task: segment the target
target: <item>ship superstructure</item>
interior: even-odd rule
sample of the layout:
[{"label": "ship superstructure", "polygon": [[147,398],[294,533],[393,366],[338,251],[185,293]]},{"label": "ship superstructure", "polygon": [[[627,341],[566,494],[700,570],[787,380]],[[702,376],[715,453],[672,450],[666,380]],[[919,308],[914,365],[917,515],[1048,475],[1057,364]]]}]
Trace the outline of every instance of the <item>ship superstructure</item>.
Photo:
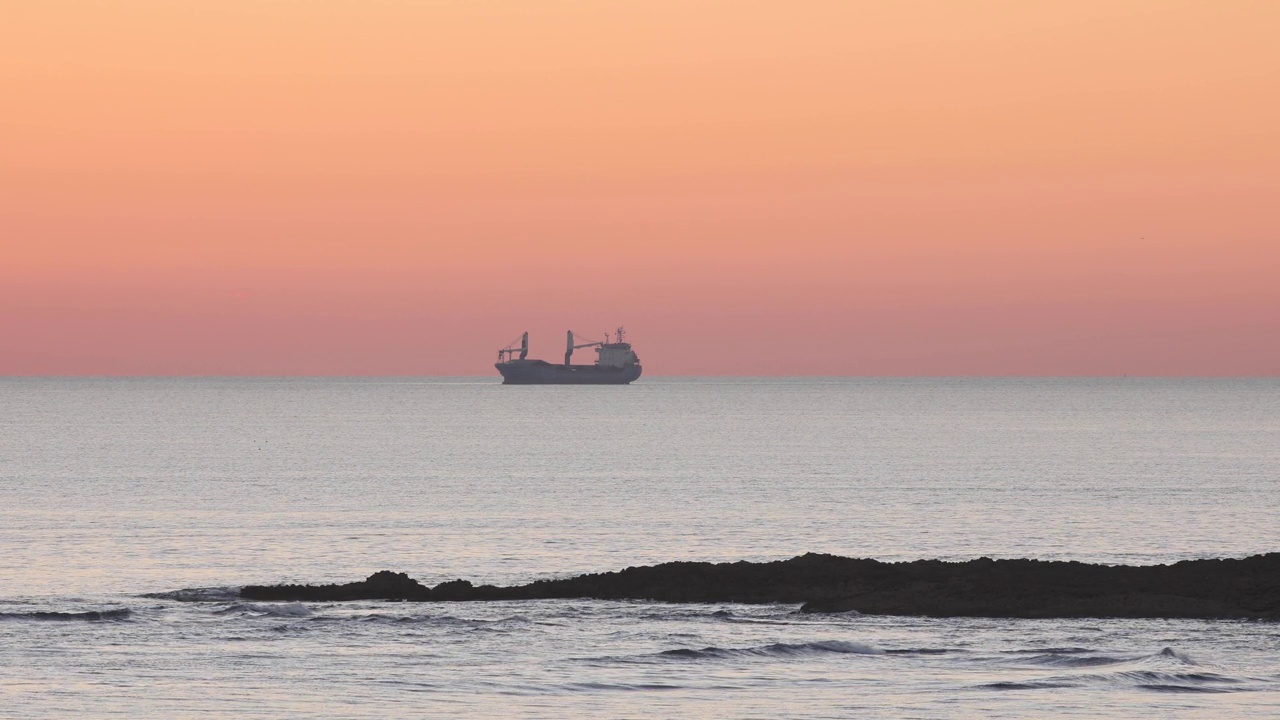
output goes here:
[{"label": "ship superstructure", "polygon": [[[629,342],[625,342],[625,329],[619,326],[612,338],[606,333],[603,341],[576,343],[574,333],[568,330],[564,364],[553,364],[543,360],[528,358],[529,337],[527,332],[498,352],[498,362],[494,365],[502,375],[504,384],[627,384],[639,378],[642,372],[640,361]],[[588,365],[573,365],[572,360],[574,350],[593,347],[597,355],[595,363]]]}]

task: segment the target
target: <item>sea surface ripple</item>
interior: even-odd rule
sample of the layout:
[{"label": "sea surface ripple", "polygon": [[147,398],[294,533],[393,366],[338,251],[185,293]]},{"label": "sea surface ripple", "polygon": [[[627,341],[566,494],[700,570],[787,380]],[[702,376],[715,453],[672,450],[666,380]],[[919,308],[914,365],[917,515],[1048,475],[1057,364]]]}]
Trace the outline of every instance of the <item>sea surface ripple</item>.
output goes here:
[{"label": "sea surface ripple", "polygon": [[630,387],[501,387],[489,379],[0,379],[0,717],[431,717],[435,716],[666,717],[1274,717],[1280,714],[1280,626],[1258,622],[1118,619],[1020,620],[798,614],[794,605],[697,605],[577,600],[480,603],[261,603],[240,601],[235,590],[248,583],[350,581],[382,569],[405,571],[429,584],[457,578],[505,584],[675,560],[773,560],[813,551],[882,559],[1024,557],[1115,563],[1155,563],[1280,551],[1280,382],[1272,380],[1030,379],[644,380]]}]

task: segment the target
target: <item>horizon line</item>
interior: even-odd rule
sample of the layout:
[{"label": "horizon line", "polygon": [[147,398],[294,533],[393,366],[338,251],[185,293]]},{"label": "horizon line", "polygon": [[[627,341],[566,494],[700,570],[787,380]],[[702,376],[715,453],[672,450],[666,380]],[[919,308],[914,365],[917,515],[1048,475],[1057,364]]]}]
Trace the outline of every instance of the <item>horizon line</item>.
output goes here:
[{"label": "horizon line", "polygon": [[[662,379],[723,379],[727,380],[790,379],[872,380],[876,379],[915,380],[971,379],[984,380],[1121,379],[1138,380],[1151,379],[1220,380],[1224,379],[1263,380],[1280,379],[1280,373],[1270,375],[1232,374],[1197,375],[1151,374],[1088,374],[1066,375],[1013,374],[949,375],[868,375],[805,374],[783,375],[724,374],[718,375],[683,374],[648,375],[634,383]],[[401,374],[363,375],[325,374],[319,375],[233,374],[0,374],[0,380],[36,379],[135,380],[168,379],[172,380],[191,379],[291,380],[360,379],[421,379],[488,380],[501,385],[501,376],[485,375],[427,374],[417,375]]]}]

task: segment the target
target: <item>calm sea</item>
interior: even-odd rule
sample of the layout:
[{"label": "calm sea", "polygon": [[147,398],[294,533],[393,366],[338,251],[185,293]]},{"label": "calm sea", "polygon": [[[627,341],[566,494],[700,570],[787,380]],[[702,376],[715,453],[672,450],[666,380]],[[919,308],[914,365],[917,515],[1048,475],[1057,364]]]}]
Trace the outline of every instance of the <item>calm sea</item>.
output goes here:
[{"label": "calm sea", "polygon": [[[639,602],[551,601],[474,604],[255,604],[236,601],[234,588],[247,583],[349,581],[381,569],[400,570],[431,584],[456,577],[503,584],[673,560],[776,560],[811,551],[882,559],[1023,557],[1117,563],[1153,563],[1280,551],[1280,381],[1116,379],[646,379],[627,387],[504,387],[486,379],[0,379],[0,717],[586,717],[1275,717],[1280,714],[1280,624],[1254,622],[948,619],[796,615],[794,606],[674,605]],[[143,596],[194,587],[204,603]]]}]

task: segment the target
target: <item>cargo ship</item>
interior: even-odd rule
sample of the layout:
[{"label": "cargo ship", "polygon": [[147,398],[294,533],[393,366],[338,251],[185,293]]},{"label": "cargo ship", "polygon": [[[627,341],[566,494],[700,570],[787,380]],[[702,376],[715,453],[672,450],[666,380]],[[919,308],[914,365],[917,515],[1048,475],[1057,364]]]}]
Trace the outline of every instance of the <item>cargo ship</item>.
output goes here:
[{"label": "cargo ship", "polygon": [[[566,351],[563,364],[555,364],[539,359],[528,359],[529,334],[525,331],[519,340],[498,351],[498,362],[494,365],[503,377],[503,384],[627,384],[639,378],[642,372],[640,361],[630,343],[626,342],[624,329],[619,327],[612,339],[607,332],[603,341],[576,344],[574,333],[568,330]],[[574,350],[591,347],[598,354],[594,364],[571,364]]]}]

